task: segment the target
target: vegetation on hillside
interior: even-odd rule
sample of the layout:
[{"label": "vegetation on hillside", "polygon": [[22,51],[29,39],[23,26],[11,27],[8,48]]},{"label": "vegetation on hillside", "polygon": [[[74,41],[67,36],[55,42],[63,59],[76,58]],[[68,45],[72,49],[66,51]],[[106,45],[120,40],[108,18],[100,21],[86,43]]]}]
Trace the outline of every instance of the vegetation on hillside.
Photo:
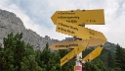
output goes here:
[{"label": "vegetation on hillside", "polygon": [[[70,61],[64,65],[65,66],[60,67],[60,60],[64,55],[68,53],[68,50],[62,50],[51,52],[51,51],[48,47],[48,42],[46,45],[45,49],[42,51],[38,50],[34,50],[32,46],[28,44],[24,43],[24,41],[22,39],[22,33],[20,34],[16,34],[15,37],[12,33],[7,36],[7,37],[3,39],[4,49],[1,45],[0,48],[0,71],[74,71],[73,68],[74,70],[75,61],[73,60]],[[103,49],[103,51],[99,57],[95,59],[91,62],[86,64],[83,69],[83,71],[125,71],[125,49],[124,49],[118,45],[115,46],[116,50],[113,52],[107,49]],[[91,49],[87,50],[85,51],[87,52],[84,52],[83,56],[91,51]]]}]

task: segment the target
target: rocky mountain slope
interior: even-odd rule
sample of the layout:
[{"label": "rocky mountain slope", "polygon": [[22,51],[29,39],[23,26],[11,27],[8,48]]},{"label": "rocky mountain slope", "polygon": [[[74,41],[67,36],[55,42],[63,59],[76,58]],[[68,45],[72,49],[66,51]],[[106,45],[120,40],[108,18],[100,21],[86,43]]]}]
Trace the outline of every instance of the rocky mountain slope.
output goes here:
[{"label": "rocky mountain slope", "polygon": [[19,19],[21,18],[18,18],[15,14],[4,10],[0,10],[0,43],[3,43],[3,38],[7,36],[9,33],[13,32],[14,34],[23,32],[23,39],[25,42],[30,44],[33,45],[34,49],[38,49],[42,50],[45,46],[47,42],[50,44],[57,42],[57,40],[51,39],[47,36],[43,37],[39,36],[38,34],[33,31],[29,29],[26,29],[24,25],[23,26],[23,22]]}]

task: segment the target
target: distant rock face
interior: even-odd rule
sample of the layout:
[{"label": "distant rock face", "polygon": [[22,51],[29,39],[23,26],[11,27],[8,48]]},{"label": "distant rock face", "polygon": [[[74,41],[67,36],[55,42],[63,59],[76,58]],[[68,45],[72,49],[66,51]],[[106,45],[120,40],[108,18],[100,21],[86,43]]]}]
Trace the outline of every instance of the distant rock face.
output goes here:
[{"label": "distant rock face", "polygon": [[19,18],[13,13],[3,10],[0,9],[0,43],[3,43],[3,38],[7,36],[9,33],[13,32],[14,34],[23,32],[23,39],[25,42],[31,44],[29,45],[33,45],[34,49],[38,49],[43,50],[43,49],[46,45],[47,41],[50,45],[51,44],[59,41],[57,40],[51,39],[47,36],[45,37],[41,37],[36,33],[29,29],[26,29],[23,24],[23,22],[19,19],[21,18]]}]

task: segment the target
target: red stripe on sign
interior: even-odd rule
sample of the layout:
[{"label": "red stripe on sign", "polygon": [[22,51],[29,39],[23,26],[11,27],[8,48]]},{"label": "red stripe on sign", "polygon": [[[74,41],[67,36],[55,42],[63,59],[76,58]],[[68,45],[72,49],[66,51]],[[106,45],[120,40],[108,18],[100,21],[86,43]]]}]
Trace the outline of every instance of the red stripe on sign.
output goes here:
[{"label": "red stripe on sign", "polygon": [[76,70],[82,71],[82,66],[76,66]]}]

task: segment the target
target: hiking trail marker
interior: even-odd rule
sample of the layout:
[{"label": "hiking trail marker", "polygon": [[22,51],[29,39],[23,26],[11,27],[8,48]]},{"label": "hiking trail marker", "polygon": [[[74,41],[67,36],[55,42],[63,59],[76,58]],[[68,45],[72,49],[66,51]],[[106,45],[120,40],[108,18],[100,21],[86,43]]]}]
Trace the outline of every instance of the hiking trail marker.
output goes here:
[{"label": "hiking trail marker", "polygon": [[[79,39],[73,41],[59,42],[56,43],[51,45],[50,48],[54,50],[61,50],[72,49],[71,51],[62,58],[61,58],[60,62],[60,66],[62,66],[70,60],[75,57],[76,57],[76,66],[74,66],[74,71],[82,71],[82,64],[86,63],[87,62],[91,61],[100,55],[103,48],[102,46],[107,42],[107,40],[105,36],[101,32],[86,28],[85,25],[103,25],[105,24],[104,17],[104,11],[100,9],[98,10],[82,10],[66,11],[56,11],[52,17],[51,18],[53,22],[56,26],[56,31],[60,33],[68,35],[79,38]],[[93,47],[93,46],[96,47],[95,49],[82,59],[82,52],[86,50],[85,49]]]},{"label": "hiking trail marker", "polygon": [[67,22],[79,25],[85,23],[87,25],[104,25],[105,24],[104,19],[104,10],[100,9],[101,10],[79,10],[65,11],[56,11],[52,17],[51,18],[54,24],[56,25],[59,19],[60,20],[65,20],[63,21]]}]

